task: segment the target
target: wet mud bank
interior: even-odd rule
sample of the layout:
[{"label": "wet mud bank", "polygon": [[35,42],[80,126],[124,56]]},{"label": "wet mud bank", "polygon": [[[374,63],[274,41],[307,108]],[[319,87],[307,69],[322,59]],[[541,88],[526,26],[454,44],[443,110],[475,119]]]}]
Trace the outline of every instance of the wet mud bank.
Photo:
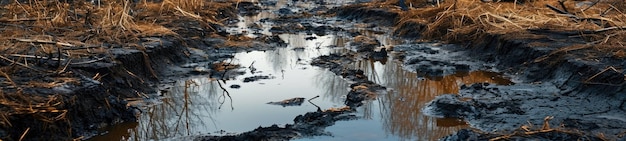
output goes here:
[{"label": "wet mud bank", "polygon": [[[215,24],[205,25],[195,21],[181,20],[177,23],[168,25],[178,36],[154,36],[140,37],[133,46],[105,43],[100,46],[90,48],[100,53],[89,58],[69,58],[61,55],[42,57],[7,56],[0,63],[4,66],[12,66],[10,76],[6,75],[0,80],[14,83],[10,85],[3,85],[3,97],[14,101],[3,101],[0,107],[5,120],[0,123],[0,139],[5,140],[62,140],[85,139],[102,133],[96,130],[125,122],[136,122],[138,114],[142,112],[141,105],[132,105],[127,101],[134,101],[158,97],[160,87],[172,83],[181,78],[197,75],[209,75],[215,78],[226,79],[239,75],[237,71],[226,71],[232,69],[237,65],[222,62],[233,57],[233,53],[246,50],[265,50],[285,44],[275,36],[260,36],[255,39],[243,39],[236,35],[229,35],[223,31],[225,27]],[[236,18],[237,11],[234,6],[220,9],[220,18],[232,20]],[[20,59],[26,62],[38,62],[30,64],[15,65],[15,61]],[[228,43],[234,39],[238,39],[239,44]]]},{"label": "wet mud bank", "polygon": [[[141,43],[145,50],[125,48],[111,48],[106,55],[102,55],[102,60],[86,63],[68,64],[63,72],[53,74],[31,74],[34,72],[23,72],[10,78],[18,84],[31,85],[40,80],[44,82],[56,82],[60,83],[46,88],[28,87],[23,87],[16,89],[6,89],[5,92],[15,91],[23,95],[32,95],[37,100],[30,103],[42,102],[46,104],[33,107],[10,104],[7,110],[9,116],[6,122],[10,124],[10,128],[4,128],[1,134],[4,140],[17,140],[21,139],[34,140],[69,140],[77,138],[88,138],[99,133],[95,130],[124,122],[136,122],[136,114],[140,114],[142,110],[128,104],[127,100],[136,100],[158,96],[158,84],[169,84],[178,78],[201,74],[210,74],[217,78],[228,78],[238,74],[235,72],[223,73],[228,64],[219,63],[232,57],[232,53],[238,50],[234,48],[217,48],[213,44],[201,46],[197,44],[206,44],[202,41],[183,41],[173,37],[152,37],[143,39]],[[196,42],[196,48],[190,48],[182,45]],[[223,41],[224,39],[216,38],[211,41]],[[7,95],[11,97],[22,98],[18,95]],[[50,61],[49,64],[56,64],[56,61]],[[33,81],[33,75],[37,78]]]},{"label": "wet mud bank", "polygon": [[[98,61],[82,60],[75,61],[83,63],[75,63],[63,61],[63,70],[57,73],[19,72],[12,77],[18,87],[15,92],[23,96],[27,95],[35,100],[29,103],[43,103],[36,106],[21,105],[17,103],[5,105],[8,115],[7,122],[10,128],[3,128],[2,136],[4,140],[16,140],[20,139],[35,140],[69,140],[73,138],[82,138],[95,134],[96,129],[128,121],[135,121],[135,110],[127,106],[126,98],[140,97],[148,93],[155,93],[155,89],[150,89],[157,81],[158,70],[163,69],[149,64],[160,64],[164,62],[176,62],[180,59],[175,52],[179,52],[185,48],[174,45],[176,41],[166,41],[161,38],[146,38],[141,44],[146,45],[146,50],[141,50],[122,48],[111,48],[107,54],[102,54]],[[47,82],[56,82],[57,84],[43,87],[31,86],[24,87],[23,85],[32,85],[38,83],[44,84]],[[42,62],[52,68],[59,68],[57,61]],[[9,94],[8,97],[13,97],[28,101],[26,98]],[[12,89],[5,89],[6,93],[11,93]]]},{"label": "wet mud bank", "polygon": [[396,22],[400,16],[398,9],[393,9],[390,7],[378,7],[374,8],[365,6],[361,4],[357,4],[349,6],[339,7],[330,10],[329,13],[336,14],[337,17],[343,18],[349,20],[356,20],[361,22],[370,23],[374,23],[381,24],[381,26],[393,26]]},{"label": "wet mud bank", "polygon": [[[435,112],[451,112],[459,115],[449,115],[440,113],[434,115],[446,117],[462,117],[468,120],[473,126],[484,131],[494,131],[502,133],[510,133],[516,130],[520,131],[524,127],[529,128],[526,132],[539,131],[552,134],[540,134],[528,137],[528,139],[542,139],[555,140],[565,138],[598,140],[602,139],[617,140],[623,140],[626,129],[626,108],[624,104],[626,100],[624,85],[625,72],[613,68],[619,66],[624,66],[623,59],[617,59],[610,57],[601,57],[597,59],[584,59],[588,53],[599,53],[592,50],[575,50],[566,52],[557,52],[561,48],[581,43],[580,39],[562,38],[563,42],[556,42],[560,35],[547,35],[542,38],[535,39],[511,38],[505,35],[486,37],[488,43],[476,45],[468,50],[481,54],[479,58],[498,64],[498,67],[506,73],[516,76],[519,80],[518,84],[511,86],[487,86],[475,85],[462,87],[458,97],[443,96],[439,97],[432,102],[429,108]],[[439,104],[456,103],[446,100],[458,100],[459,104],[469,104],[462,106],[449,105],[445,106]],[[544,43],[543,46],[529,46],[538,42]],[[457,110],[447,109],[453,107],[470,110]],[[544,126],[531,128],[529,124]],[[467,98],[472,99],[468,101],[460,100]],[[536,33],[537,37],[542,33]]]},{"label": "wet mud bank", "polygon": [[[626,65],[623,58],[616,57],[612,54],[591,49],[587,47],[579,47],[586,44],[582,38],[567,36],[566,31],[560,32],[554,32],[542,30],[528,30],[528,32],[512,35],[487,34],[476,41],[469,41],[465,44],[460,44],[467,57],[480,60],[484,64],[494,64],[484,66],[474,65],[454,67],[464,69],[493,70],[505,73],[514,78],[516,84],[510,85],[476,84],[461,87],[459,94],[442,95],[433,100],[425,110],[429,114],[438,117],[446,117],[463,118],[473,127],[480,130],[465,129],[443,139],[445,140],[460,140],[475,139],[479,140],[498,139],[542,139],[549,140],[576,139],[599,140],[603,139],[614,140],[623,140],[626,132],[626,105],[625,72],[622,68]],[[362,13],[374,12],[382,10],[361,5],[339,8],[338,16],[375,23],[378,21],[366,19],[384,19],[383,25],[390,21],[397,23],[398,17],[393,14],[371,15]],[[395,29],[396,34],[409,38],[417,38],[427,25],[416,22],[404,22]],[[411,66],[411,62],[429,66],[438,64],[432,62],[414,61],[411,57],[403,59],[406,66]],[[407,53],[419,52],[428,54],[428,49],[412,49],[396,50]],[[388,13],[396,10],[387,10],[379,13]],[[426,73],[439,74],[431,71],[425,69]],[[442,64],[442,66],[454,66],[453,64]],[[408,67],[412,70],[417,69]]]}]

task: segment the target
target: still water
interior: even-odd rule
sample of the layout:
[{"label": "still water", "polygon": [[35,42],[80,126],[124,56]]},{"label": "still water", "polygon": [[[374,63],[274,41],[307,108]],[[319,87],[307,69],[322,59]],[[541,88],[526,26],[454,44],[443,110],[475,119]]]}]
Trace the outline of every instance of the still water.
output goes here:
[{"label": "still water", "polygon": [[[111,140],[111,136],[120,139],[142,140],[161,139],[179,140],[183,137],[194,135],[215,135],[234,134],[252,130],[260,126],[265,126],[290,124],[297,115],[315,111],[316,107],[306,101],[300,106],[283,106],[265,104],[269,102],[298,97],[310,98],[321,96],[310,101],[324,109],[342,106],[349,88],[349,82],[324,69],[308,65],[312,58],[334,52],[346,52],[343,47],[330,48],[339,44],[344,44],[347,39],[335,35],[319,36],[313,40],[305,40],[304,38],[316,35],[296,34],[281,34],[280,38],[289,43],[289,47],[266,51],[257,51],[237,53],[231,62],[241,65],[240,71],[247,73],[234,80],[220,81],[201,76],[179,81],[165,92],[160,100],[151,101],[153,105],[146,108],[138,123],[127,123],[113,129],[103,138],[97,137],[92,140]],[[456,119],[442,119],[426,116],[421,113],[422,107],[437,95],[449,93],[457,93],[460,85],[482,82],[504,84],[511,83],[497,74],[483,71],[462,73],[430,79],[402,69],[401,62],[390,59],[383,62],[378,61],[362,60],[347,66],[364,70],[369,79],[388,88],[390,93],[383,95],[359,108],[355,114],[361,119],[349,121],[340,121],[326,129],[334,136],[304,138],[300,140],[435,140],[452,133],[459,129],[469,127],[464,122]],[[268,76],[272,78],[246,83],[242,79],[251,76]],[[254,73],[250,73],[250,65],[257,69]],[[241,88],[230,88],[231,85],[240,85]],[[397,42],[387,39],[391,43]]]},{"label": "still water", "polygon": [[[162,98],[144,101],[143,113],[137,123],[126,123],[107,129],[108,133],[91,139],[95,141],[108,140],[187,140],[195,135],[217,135],[236,134],[252,130],[260,126],[283,125],[293,123],[293,119],[298,115],[317,110],[313,103],[324,109],[342,106],[349,89],[350,82],[324,69],[309,65],[312,58],[323,55],[348,51],[345,47],[352,38],[344,33],[321,36],[313,34],[297,33],[295,34],[279,34],[280,38],[288,43],[288,47],[265,51],[257,51],[236,53],[230,62],[241,65],[238,71],[247,72],[233,80],[219,81],[204,76],[182,79],[171,87],[165,89]],[[420,76],[413,72],[404,70],[401,62],[390,58],[386,61],[372,61],[364,59],[344,66],[364,70],[370,80],[388,88],[388,93],[379,96],[358,109],[356,113],[358,120],[340,121],[326,129],[332,136],[307,137],[299,140],[436,140],[463,128],[470,128],[463,121],[456,119],[443,119],[425,116],[420,112],[426,103],[438,95],[458,92],[459,87],[464,84],[483,83],[507,84],[511,82],[496,73],[480,71],[461,73],[435,78]],[[275,17],[271,12],[263,12],[257,16],[247,17],[240,17],[240,21],[229,32],[272,34],[268,30],[271,23],[262,23],[260,32],[246,27],[259,19]],[[265,103],[297,97],[302,97],[308,100],[316,96],[320,97],[298,106],[287,106],[271,105]],[[376,38],[384,46],[406,43],[402,40],[395,40],[386,34],[376,34],[363,31],[363,34]],[[242,79],[253,76],[267,76],[271,78],[245,83]],[[288,3],[281,0],[276,5]],[[306,40],[307,37],[317,37],[311,40]],[[241,88],[230,88],[236,84]]]}]

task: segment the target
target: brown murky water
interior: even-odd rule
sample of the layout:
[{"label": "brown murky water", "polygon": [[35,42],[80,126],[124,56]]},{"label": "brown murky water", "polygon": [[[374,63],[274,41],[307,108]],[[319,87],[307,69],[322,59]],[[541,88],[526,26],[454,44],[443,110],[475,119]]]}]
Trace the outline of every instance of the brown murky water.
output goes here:
[{"label": "brown murky water", "polygon": [[[342,106],[349,89],[349,82],[326,70],[308,65],[312,58],[336,52],[347,52],[345,47],[351,36],[341,34],[321,36],[300,33],[278,35],[288,43],[288,47],[269,51],[254,51],[235,54],[234,62],[246,67],[240,69],[247,73],[232,80],[221,82],[202,76],[181,80],[165,91],[163,97],[142,101],[143,112],[138,123],[125,123],[106,130],[103,135],[92,138],[93,141],[110,140],[190,140],[195,135],[217,135],[234,134],[252,130],[260,126],[265,126],[290,124],[297,115],[317,110],[316,106],[306,102],[300,106],[284,107],[265,103],[296,97],[312,98],[316,96],[320,97],[310,101],[324,109]],[[325,129],[334,136],[309,137],[298,140],[436,140],[468,126],[463,121],[456,119],[443,119],[425,116],[421,111],[425,104],[438,95],[450,93],[457,93],[461,85],[481,82],[503,84],[512,83],[496,73],[481,71],[454,74],[438,78],[428,78],[402,69],[402,62],[390,60],[382,62],[378,61],[362,60],[346,66],[364,70],[371,80],[388,88],[389,94],[380,95],[357,110],[358,120],[341,121]],[[395,40],[385,34],[376,34],[363,31],[362,33],[375,37],[385,46],[403,43],[403,40]],[[241,17],[242,21],[234,32],[244,30],[249,21],[257,21],[260,17]],[[272,78],[246,83],[242,82],[243,78],[257,75],[268,76]],[[270,34],[267,25],[262,25],[262,34]],[[258,70],[252,74],[247,67],[252,64]],[[271,13],[261,13],[261,17],[272,17]],[[238,85],[242,88],[230,88],[231,85]],[[306,37],[317,37],[312,40],[305,40]]]}]

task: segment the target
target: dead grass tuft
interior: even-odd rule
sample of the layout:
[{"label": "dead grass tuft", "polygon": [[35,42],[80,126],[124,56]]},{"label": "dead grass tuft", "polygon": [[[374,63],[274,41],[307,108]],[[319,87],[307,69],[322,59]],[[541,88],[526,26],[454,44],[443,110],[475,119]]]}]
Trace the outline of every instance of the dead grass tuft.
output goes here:
[{"label": "dead grass tuft", "polygon": [[[134,2],[130,0],[98,0],[94,3],[81,0],[77,1],[53,0],[24,1],[20,0],[0,6],[0,55],[0,103],[0,126],[4,129],[11,129],[14,124],[10,123],[10,119],[15,119],[18,114],[22,117],[30,117],[44,123],[51,123],[37,127],[32,127],[31,132],[21,131],[29,137],[35,131],[58,125],[58,121],[66,122],[67,126],[57,128],[70,127],[69,119],[65,117],[70,112],[67,105],[74,105],[77,99],[61,94],[49,94],[43,93],[37,89],[47,89],[42,92],[48,92],[52,89],[64,90],[66,86],[78,86],[80,78],[67,66],[71,64],[87,64],[107,59],[108,49],[113,48],[134,48],[145,52],[145,47],[139,42],[141,38],[157,36],[173,36],[175,39],[190,34],[189,30],[199,30],[205,34],[211,35],[215,26],[222,26],[223,19],[218,18],[224,9],[232,9],[233,1],[218,2],[202,0],[173,0],[153,1],[143,0],[139,2]],[[108,74],[98,74],[94,76],[85,76],[99,79]],[[190,28],[189,23],[196,23],[200,26]],[[67,133],[71,133],[70,129],[57,129]],[[128,74],[135,76],[130,72],[122,72]]]},{"label": "dead grass tuft", "polygon": [[[429,3],[423,1],[409,1],[412,3],[420,3],[413,5],[421,6],[402,13],[395,30],[398,34],[402,35],[416,29],[405,29],[407,24],[414,24],[425,25],[422,27],[417,27],[423,38],[430,39],[461,42],[479,39],[483,34],[504,34],[524,32],[529,29],[548,29],[562,31],[574,31],[594,33],[613,27],[618,29],[610,29],[611,32],[622,30],[621,28],[626,27],[625,16],[622,12],[626,7],[621,0],[610,0],[602,1],[592,6],[579,6],[578,1],[567,1],[563,4],[569,13],[563,14],[549,8],[545,5],[550,5],[559,9],[563,10],[558,1],[539,0],[531,1],[526,1],[522,3],[506,2],[481,2],[477,0],[452,0],[437,4]],[[614,35],[609,38],[615,38],[615,42],[607,41],[601,43],[614,43],[619,40],[617,35]],[[601,37],[591,38],[597,40],[608,37],[606,35],[601,35]],[[614,33],[622,36],[623,33]]]}]

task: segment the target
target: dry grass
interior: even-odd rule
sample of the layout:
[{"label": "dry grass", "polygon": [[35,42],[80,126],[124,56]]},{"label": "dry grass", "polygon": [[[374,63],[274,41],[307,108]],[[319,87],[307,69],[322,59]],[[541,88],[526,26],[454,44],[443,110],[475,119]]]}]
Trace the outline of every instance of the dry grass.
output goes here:
[{"label": "dry grass", "polygon": [[[0,32],[2,40],[11,41],[0,44],[0,52],[5,53],[21,53],[25,50],[31,50],[30,55],[41,54],[48,54],[57,50],[55,44],[60,44],[64,47],[103,47],[102,43],[118,44],[124,46],[137,42],[141,37],[156,36],[178,36],[172,29],[178,20],[194,20],[200,23],[206,23],[203,28],[212,29],[211,24],[222,25],[215,17],[218,13],[218,9],[231,5],[231,3],[216,3],[200,0],[165,0],[159,3],[143,1],[138,3],[132,3],[128,0],[104,0],[99,3],[100,5],[82,1],[77,1],[70,3],[61,2],[56,0],[45,0],[28,3],[14,2],[4,6],[4,11],[0,18],[0,24],[7,26]],[[43,43],[23,42],[15,39],[34,39],[49,42]],[[34,53],[32,48],[38,48]]]},{"label": "dry grass", "polygon": [[[433,39],[449,41],[458,41],[462,42],[477,39],[486,34],[505,34],[525,32],[529,29],[548,29],[558,31],[571,31],[592,34],[584,36],[587,41],[597,43],[623,46],[626,35],[621,28],[626,27],[626,15],[623,13],[626,6],[622,0],[605,0],[590,7],[587,6],[577,7],[576,4],[581,1],[566,1],[564,4],[570,14],[560,14],[548,8],[546,5],[550,5],[562,9],[559,2],[555,0],[541,0],[527,1],[523,3],[503,2],[482,2],[479,0],[449,0],[438,5],[429,4],[422,0],[408,1],[406,3],[418,3],[413,5],[423,6],[418,8],[414,8],[406,12],[402,12],[402,16],[397,25],[396,32],[402,34],[415,29],[406,29],[401,25],[412,24],[426,25],[418,30],[423,31],[421,35],[427,39]],[[612,27],[617,29],[605,30]]]},{"label": "dry grass", "polygon": [[[145,51],[139,42],[141,38],[169,36],[175,39],[181,36],[188,36],[187,33],[178,33],[188,29],[187,23],[198,23],[200,27],[192,30],[200,29],[209,34],[214,31],[213,26],[221,26],[222,19],[217,18],[221,9],[228,9],[236,1],[216,2],[209,0],[164,0],[160,2],[153,2],[145,0],[135,3],[130,0],[100,0],[95,3],[80,0],[68,2],[64,0],[39,0],[25,1],[19,0],[0,7],[0,57],[0,99],[0,126],[6,129],[13,126],[9,119],[13,119],[15,115],[32,115],[33,118],[52,125],[58,121],[68,121],[66,105],[77,101],[58,94],[52,95],[38,93],[35,89],[51,89],[67,85],[80,85],[77,76],[68,70],[68,64],[73,63],[87,63],[102,60],[101,56],[108,54],[108,48],[134,48]],[[41,63],[41,60],[59,62],[54,64],[47,62]],[[72,60],[92,60],[84,62],[77,62]],[[95,75],[94,79],[99,79],[103,76]],[[40,126],[47,129],[48,124]]]}]

